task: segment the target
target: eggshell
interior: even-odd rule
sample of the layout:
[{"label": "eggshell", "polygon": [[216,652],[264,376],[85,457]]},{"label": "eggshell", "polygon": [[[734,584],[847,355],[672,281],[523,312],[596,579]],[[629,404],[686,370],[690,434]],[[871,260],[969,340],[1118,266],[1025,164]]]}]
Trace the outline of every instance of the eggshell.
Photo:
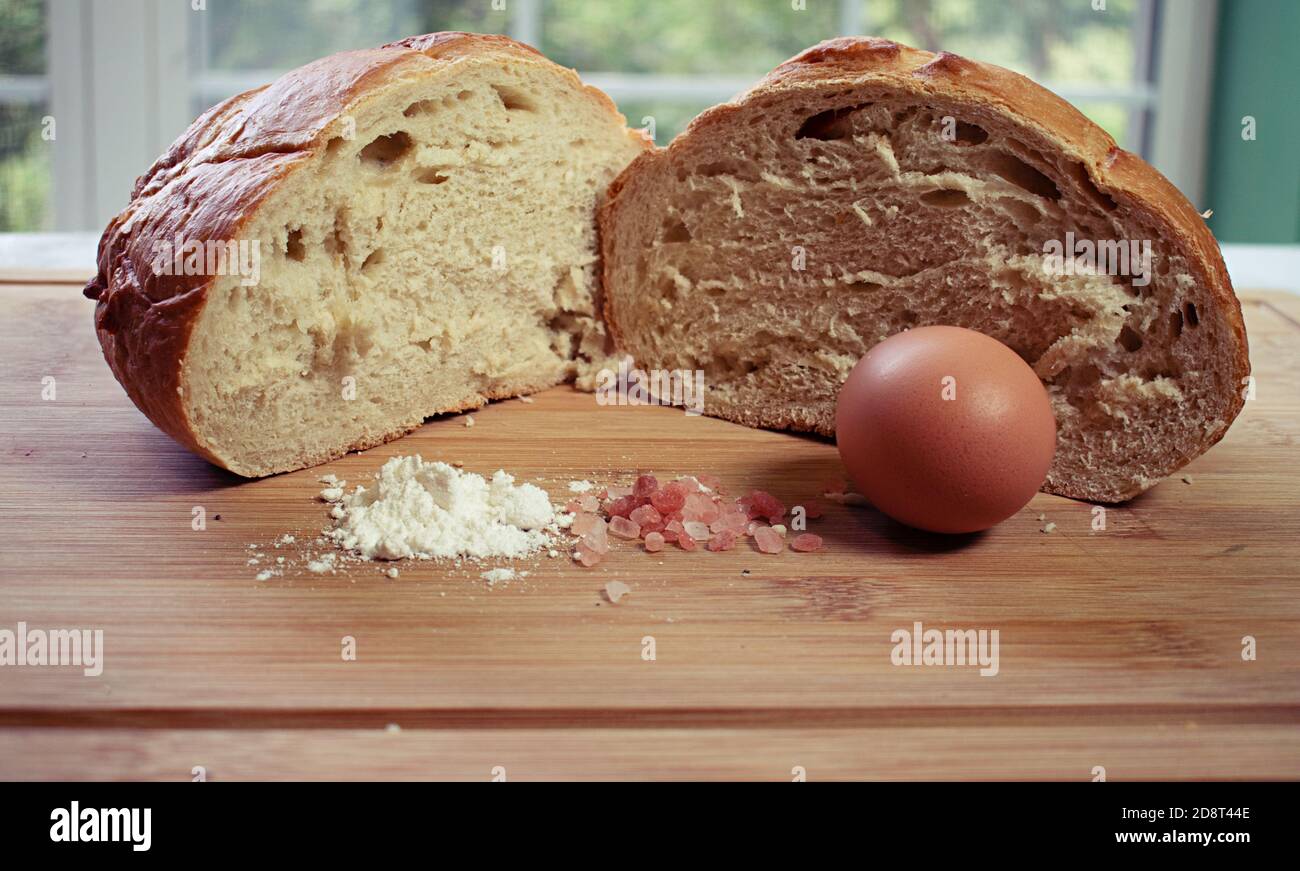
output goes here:
[{"label": "eggshell", "polygon": [[1030,366],[1001,342],[975,331],[951,326],[927,326],[899,333],[876,345],[855,367],[839,393],[836,422],[837,444],[849,475],[859,489],[880,511],[907,525],[934,532],[961,533],[986,529],[1008,518],[1029,502],[1044,481],[1056,448],[1056,422],[1046,390]]}]

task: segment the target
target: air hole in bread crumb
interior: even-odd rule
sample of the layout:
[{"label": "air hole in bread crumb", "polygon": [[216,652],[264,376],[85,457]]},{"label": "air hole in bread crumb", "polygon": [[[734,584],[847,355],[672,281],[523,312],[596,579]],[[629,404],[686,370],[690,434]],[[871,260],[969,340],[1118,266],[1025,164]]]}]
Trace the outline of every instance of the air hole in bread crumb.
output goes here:
[{"label": "air hole in bread crumb", "polygon": [[348,254],[350,231],[348,227],[349,210],[344,208],[336,212],[332,231],[324,238],[324,246],[330,254],[346,258]]},{"label": "air hole in bread crumb", "polygon": [[980,145],[988,139],[988,132],[977,125],[957,120],[955,128],[955,144],[963,146]]},{"label": "air hole in bread crumb", "polygon": [[1070,164],[1076,182],[1088,198],[1105,211],[1113,211],[1119,206],[1113,198],[1099,189],[1093,181],[1086,166],[1081,163],[1075,162]]},{"label": "air hole in bread crumb", "polygon": [[492,85],[493,89],[497,94],[505,108],[509,111],[524,111],[531,112],[536,110],[536,105],[524,92],[518,89],[501,85]]},{"label": "air hole in bread crumb", "polygon": [[945,208],[962,207],[970,202],[968,195],[963,191],[955,189],[940,189],[926,192],[919,197],[920,201],[926,205],[934,207]]},{"label": "air hole in bread crumb", "polygon": [[707,376],[715,377],[719,381],[743,377],[757,370],[760,365],[758,361],[741,357],[737,351],[718,351],[703,367]]},{"label": "air hole in bread crumb", "polygon": [[441,173],[436,168],[425,168],[418,172],[415,179],[420,183],[438,185],[447,181],[450,177]]},{"label": "air hole in bread crumb", "polygon": [[383,263],[385,259],[384,249],[378,248],[370,253],[363,262],[360,271],[364,272]]},{"label": "air hole in bread crumb", "polygon": [[702,165],[695,170],[694,175],[705,177],[715,177],[729,174],[733,174],[734,167],[729,163],[720,161],[716,161]]},{"label": "air hole in bread crumb", "polygon": [[1183,316],[1181,312],[1175,311],[1170,315],[1170,328],[1171,334],[1174,338],[1178,338],[1182,333],[1184,322]]},{"label": "air hole in bread crumb", "polygon": [[421,100],[411,104],[403,111],[403,115],[408,118],[420,115],[431,114],[437,111],[441,102],[434,100]]},{"label": "air hole in bread crumb", "polygon": [[1131,353],[1140,350],[1143,345],[1143,341],[1140,335],[1125,323],[1118,336],[1118,342],[1125,350]]},{"label": "air hole in bread crumb", "polygon": [[1038,196],[1058,201],[1062,195],[1055,183],[1045,174],[1017,157],[1002,151],[994,151],[983,158],[982,164],[990,171],[1012,184]]},{"label": "air hole in bread crumb", "polygon": [[399,131],[392,134],[378,137],[363,148],[359,154],[361,162],[381,169],[389,167],[411,151],[413,144],[410,135],[403,131]]},{"label": "air hole in bread crumb", "polygon": [[332,137],[326,144],[326,149],[325,149],[327,156],[333,156],[341,150],[346,140],[345,137]]},{"label": "air hole in bread crumb", "polygon": [[1184,315],[1187,324],[1192,327],[1197,327],[1199,324],[1199,317],[1195,303],[1187,302],[1184,308]]},{"label": "air hole in bread crumb", "polygon": [[665,227],[662,239],[663,243],[682,243],[691,241],[692,235],[686,226],[683,221],[678,220]]},{"label": "air hole in bread crumb", "polygon": [[852,133],[852,115],[867,105],[866,104],[828,110],[816,114],[805,120],[795,135],[795,139],[813,139],[825,141],[831,141],[849,138]]},{"label": "air hole in bread crumb", "polygon": [[290,259],[300,262],[304,260],[306,255],[306,250],[302,238],[303,232],[301,228],[297,228],[289,231],[287,239],[285,255]]},{"label": "air hole in bread crumb", "polygon": [[1031,203],[1008,197],[997,198],[997,205],[1009,214],[1013,220],[1021,227],[1030,227],[1036,224],[1042,216],[1038,209]]}]

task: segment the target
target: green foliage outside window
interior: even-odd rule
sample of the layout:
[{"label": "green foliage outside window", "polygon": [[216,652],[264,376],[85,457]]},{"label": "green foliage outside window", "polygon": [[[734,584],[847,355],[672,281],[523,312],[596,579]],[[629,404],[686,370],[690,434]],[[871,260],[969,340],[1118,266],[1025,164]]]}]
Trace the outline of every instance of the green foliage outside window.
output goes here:
[{"label": "green foliage outside window", "polygon": [[[839,34],[842,10],[839,0],[808,0],[797,10],[790,0],[541,0],[540,48],[559,63],[587,72],[756,79],[775,65],[813,43]],[[1137,0],[1108,0],[1102,12],[1083,0],[857,0],[865,31],[924,48],[943,49],[1004,65],[1043,81],[1124,86],[1135,80]],[[191,32],[203,42],[192,47],[194,73],[285,70],[339,50],[371,47],[408,35],[448,29],[508,33],[520,2],[508,0],[500,10],[487,0],[210,0]],[[0,231],[40,229],[48,224],[51,145],[39,138],[44,106],[0,103]],[[45,3],[40,0],[0,0],[0,75],[45,75]],[[665,144],[710,102],[665,97],[622,100],[621,108],[632,126],[642,126],[646,116],[655,118],[659,144]],[[1080,107],[1121,141],[1130,116],[1122,104],[1099,102]]]}]

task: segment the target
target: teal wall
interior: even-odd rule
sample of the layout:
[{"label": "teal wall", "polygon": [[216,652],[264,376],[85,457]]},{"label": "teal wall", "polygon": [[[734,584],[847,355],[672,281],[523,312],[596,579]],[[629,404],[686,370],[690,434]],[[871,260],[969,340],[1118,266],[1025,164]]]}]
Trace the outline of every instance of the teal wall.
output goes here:
[{"label": "teal wall", "polygon": [[[1221,242],[1300,243],[1300,0],[1220,0],[1215,88],[1209,128],[1209,158],[1206,205],[1215,211],[1208,224]],[[1248,114],[1256,119],[1256,140],[1246,142],[1242,137],[1242,118]]]}]

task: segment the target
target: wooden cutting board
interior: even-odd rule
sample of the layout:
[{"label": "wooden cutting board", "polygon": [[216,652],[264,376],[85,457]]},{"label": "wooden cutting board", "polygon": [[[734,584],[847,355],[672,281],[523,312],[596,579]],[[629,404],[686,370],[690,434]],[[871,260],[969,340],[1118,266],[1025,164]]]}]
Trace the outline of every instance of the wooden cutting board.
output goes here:
[{"label": "wooden cutting board", "polygon": [[[475,568],[408,562],[393,581],[369,565],[318,576],[299,566],[261,583],[249,554],[296,555],[269,545],[284,532],[308,538],[326,522],[316,478],[327,471],[360,483],[390,456],[417,452],[487,474],[501,467],[565,500],[570,479],[626,484],[637,471],[719,474],[727,491],[765,487],[792,504],[820,494],[822,482],[842,476],[834,446],[818,439],[753,430],[664,408],[609,408],[565,387],[476,411],[471,429],[460,415],[431,421],[406,439],[312,470],[249,482],[219,471],[174,445],[131,405],[101,359],[91,328],[91,305],[73,284],[12,283],[0,287],[3,358],[0,488],[0,628],[102,628],[105,670],[93,679],[74,667],[0,667],[0,778],[191,778],[197,766],[210,778],[617,778],[964,778],[1140,778],[1300,778],[1300,471],[1300,298],[1243,293],[1258,389],[1224,442],[1176,477],[1106,516],[1105,531],[1094,530],[1091,506],[1041,494],[1020,514],[985,535],[954,540],[906,530],[863,508],[833,504],[811,527],[828,541],[822,554],[644,552],[625,546],[595,570],[542,557],[524,580],[488,586]],[[920,621],[926,628],[999,630],[999,674],[983,678],[975,667],[893,666],[891,633]],[[601,592],[614,579],[633,592],[614,605]],[[356,661],[341,657],[344,636],[356,639]],[[1257,658],[1243,660],[1243,636],[1255,638]],[[204,508],[207,529],[192,530],[194,508]],[[54,378],[56,398],[42,400],[44,378]]]}]

